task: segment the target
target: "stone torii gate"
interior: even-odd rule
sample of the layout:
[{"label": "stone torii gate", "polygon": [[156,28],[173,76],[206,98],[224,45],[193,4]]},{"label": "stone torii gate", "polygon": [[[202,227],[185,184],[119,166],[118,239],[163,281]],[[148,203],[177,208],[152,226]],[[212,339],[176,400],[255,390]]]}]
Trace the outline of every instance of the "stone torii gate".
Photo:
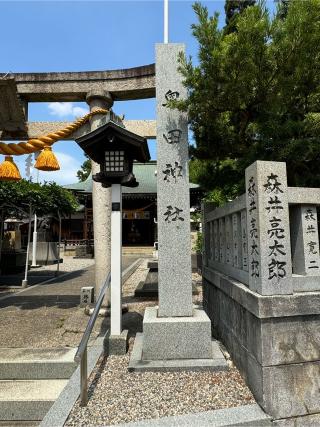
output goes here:
[{"label": "stone torii gate", "polygon": [[[97,108],[111,109],[114,101],[121,101],[151,98],[155,97],[155,64],[126,69],[106,71],[76,72],[30,73],[0,74],[0,139],[8,141],[23,140],[56,131],[71,123],[65,122],[28,122],[28,104],[32,102],[87,102],[91,111]],[[95,244],[95,289],[97,295],[110,269],[110,228],[111,194],[110,189],[103,189],[100,184],[93,182],[93,211]],[[149,139],[156,139],[156,122],[152,120],[130,120],[122,122],[128,130]],[[73,140],[101,126],[114,113],[110,112],[107,116],[98,114],[92,117],[90,121],[72,134],[66,139]],[[93,174],[99,171],[99,165],[92,163]]]}]

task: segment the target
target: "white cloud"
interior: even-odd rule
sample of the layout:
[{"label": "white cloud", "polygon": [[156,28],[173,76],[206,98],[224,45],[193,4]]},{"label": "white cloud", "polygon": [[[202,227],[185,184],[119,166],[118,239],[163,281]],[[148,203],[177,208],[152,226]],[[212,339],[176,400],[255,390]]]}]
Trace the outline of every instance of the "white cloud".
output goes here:
[{"label": "white cloud", "polygon": [[89,112],[88,109],[86,109],[82,107],[74,107],[73,110],[73,115],[76,117],[82,116],[88,113]]},{"label": "white cloud", "polygon": [[53,102],[48,104],[48,106],[50,114],[56,116],[61,117],[65,117],[70,116],[77,117],[82,116],[88,113],[88,109],[82,107],[76,106],[71,102]]},{"label": "white cloud", "polygon": [[54,151],[55,154],[59,162],[60,166],[60,170],[53,172],[46,172],[40,171],[39,176],[39,181],[43,182],[44,181],[54,181],[58,184],[62,185],[74,183],[78,181],[76,174],[78,170],[79,170],[81,166],[81,162],[75,159],[71,156],[67,154],[60,152]]},{"label": "white cloud", "polygon": [[65,116],[72,115],[72,109],[73,105],[72,103],[68,103],[59,102],[55,103],[49,103],[48,107],[51,115],[55,115],[61,117]]}]

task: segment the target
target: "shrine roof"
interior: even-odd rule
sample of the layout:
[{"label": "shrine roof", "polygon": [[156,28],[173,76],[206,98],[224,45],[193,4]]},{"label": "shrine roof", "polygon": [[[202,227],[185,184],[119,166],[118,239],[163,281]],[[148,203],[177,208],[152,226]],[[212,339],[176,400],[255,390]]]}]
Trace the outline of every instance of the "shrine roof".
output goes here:
[{"label": "shrine roof", "polygon": [[[133,172],[136,178],[139,183],[139,186],[134,188],[124,187],[122,188],[124,195],[130,196],[146,194],[157,194],[157,178],[155,173],[157,166],[157,161],[151,161],[146,163],[133,162]],[[92,193],[92,176],[90,175],[85,181],[67,185],[63,187],[77,192]],[[199,186],[196,184],[190,183],[190,189],[193,190],[199,189]]]}]

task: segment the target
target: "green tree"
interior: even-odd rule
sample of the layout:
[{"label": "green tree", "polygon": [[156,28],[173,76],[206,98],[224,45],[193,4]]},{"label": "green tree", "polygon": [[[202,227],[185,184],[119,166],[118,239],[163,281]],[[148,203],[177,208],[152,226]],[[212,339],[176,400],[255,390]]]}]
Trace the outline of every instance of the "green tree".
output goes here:
[{"label": "green tree", "polygon": [[85,155],[87,159],[85,160],[81,166],[81,169],[77,171],[77,176],[79,180],[79,182],[83,182],[84,181],[88,178],[91,173],[91,162],[90,158],[86,155]]},{"label": "green tree", "polygon": [[29,206],[31,205],[34,212],[38,214],[39,216],[51,214],[56,216],[60,215],[64,216],[74,212],[78,206],[78,202],[72,193],[68,190],[54,183],[46,183],[42,184],[30,182],[26,180],[22,180],[18,182],[6,182],[0,181],[0,208],[3,211],[4,217],[17,216],[21,216],[22,212],[29,212]]},{"label": "green tree", "polygon": [[[249,6],[253,6],[256,2],[255,0],[226,0],[225,3],[224,10],[225,8],[226,20],[226,24],[225,31],[226,33],[230,33],[236,31],[236,21],[238,16]],[[285,1],[287,0],[282,0]]]},{"label": "green tree", "polygon": [[279,0],[278,14],[280,18],[281,19],[285,19],[287,15],[288,11],[289,4],[291,0]]},{"label": "green tree", "polygon": [[220,191],[225,199],[244,191],[244,169],[256,159],[287,162],[289,186],[320,186],[320,175],[318,171],[320,154],[320,0],[296,0],[289,3],[285,20],[277,13],[271,18],[262,3],[246,8],[236,19],[236,31],[228,34],[218,27],[218,14],[209,17],[207,8],[198,3],[193,6],[199,21],[191,27],[199,45],[199,65],[193,65],[192,60],[180,55],[180,69],[190,97],[184,101],[172,101],[170,107],[187,111],[196,144],[195,148],[191,147],[191,171],[193,179],[208,190]]}]

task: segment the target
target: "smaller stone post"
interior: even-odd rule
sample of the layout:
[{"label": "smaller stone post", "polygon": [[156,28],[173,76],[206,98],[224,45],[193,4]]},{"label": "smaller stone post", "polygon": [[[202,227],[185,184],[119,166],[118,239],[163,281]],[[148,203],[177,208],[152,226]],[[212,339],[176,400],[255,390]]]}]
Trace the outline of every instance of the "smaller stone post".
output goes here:
[{"label": "smaller stone post", "polygon": [[225,258],[226,253],[225,246],[225,222],[224,218],[219,218],[219,227],[218,225],[219,233],[219,262],[223,264],[225,263]]},{"label": "smaller stone post", "polygon": [[232,265],[232,225],[230,216],[226,216],[225,219],[225,246],[226,260],[226,264]]},{"label": "smaller stone post", "polygon": [[293,273],[296,274],[310,276],[320,276],[320,268],[319,245],[317,213],[316,206],[312,205],[300,205],[291,207],[290,217],[292,252]]},{"label": "smaller stone post", "polygon": [[240,214],[235,212],[232,216],[232,240],[233,266],[236,268],[242,268],[241,244],[241,229]]},{"label": "smaller stone post", "polygon": [[242,264],[242,268],[244,271],[248,271],[248,246],[247,225],[247,217],[246,210],[242,210],[240,214],[241,216],[241,244]]},{"label": "smaller stone post", "polygon": [[217,243],[216,237],[214,231],[213,222],[207,222],[206,219],[207,213],[210,212],[210,208],[212,210],[215,205],[211,202],[203,203],[202,201],[201,206],[202,215],[201,222],[201,227],[203,234],[203,238],[202,263],[203,266],[208,266],[210,260],[214,259],[214,249]]},{"label": "smaller stone post", "polygon": [[214,252],[214,261],[218,262],[219,260],[219,237],[218,222],[216,219],[214,222],[214,239],[215,243]]},{"label": "smaller stone post", "polygon": [[209,224],[210,238],[209,259],[212,260],[213,260],[214,256],[214,250],[215,244],[214,237],[213,226],[213,222],[212,220]]},{"label": "smaller stone post", "polygon": [[263,295],[284,294],[289,294],[293,293],[289,221],[287,186],[286,164],[281,162],[256,161],[246,169],[246,195],[249,268],[249,288]]}]

